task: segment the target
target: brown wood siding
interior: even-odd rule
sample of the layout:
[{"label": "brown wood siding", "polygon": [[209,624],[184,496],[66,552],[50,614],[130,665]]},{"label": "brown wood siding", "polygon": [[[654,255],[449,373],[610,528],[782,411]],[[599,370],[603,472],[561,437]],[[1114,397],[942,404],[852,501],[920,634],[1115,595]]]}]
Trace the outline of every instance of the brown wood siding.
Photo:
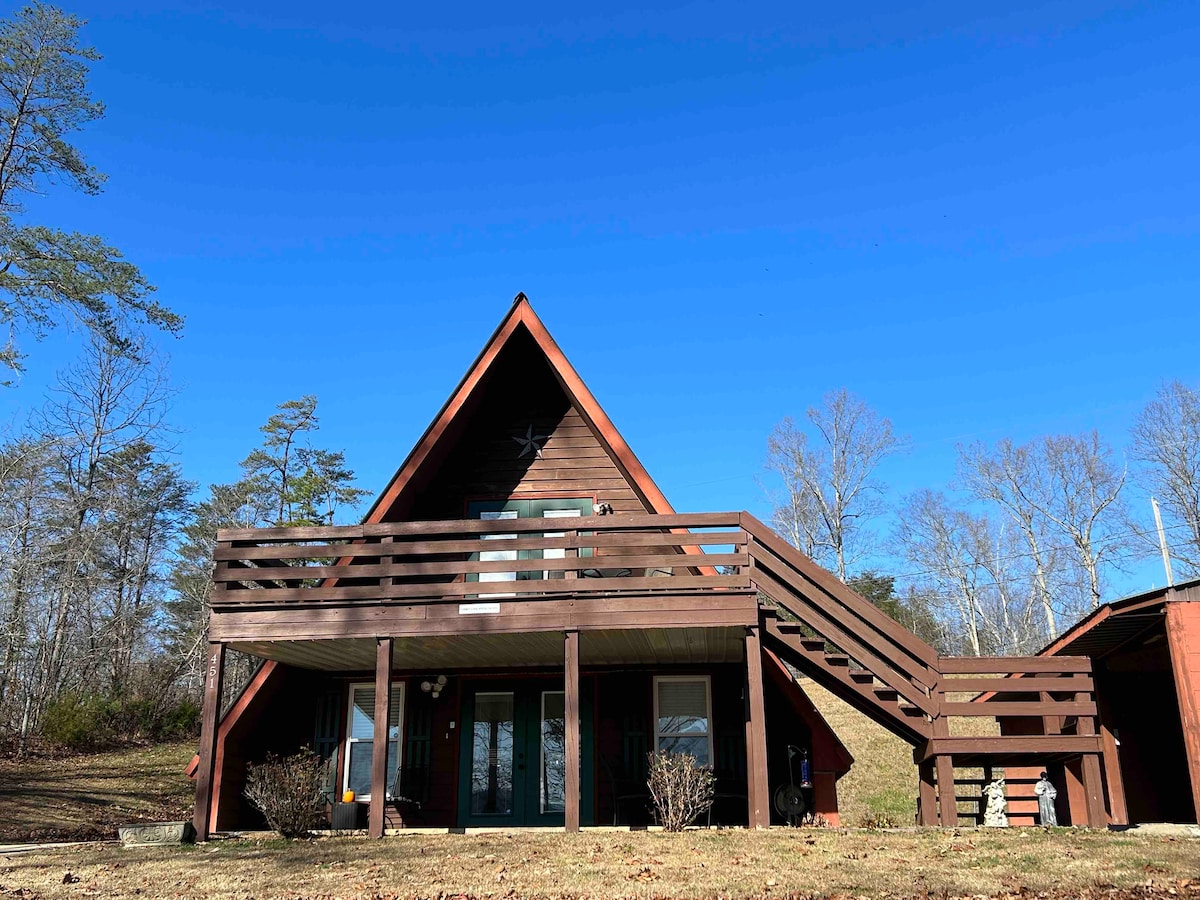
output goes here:
[{"label": "brown wood siding", "polygon": [[[395,508],[386,520],[463,518],[468,501],[480,499],[587,497],[613,506],[614,513],[652,513],[562,388],[546,360],[527,334],[510,341],[465,411],[454,424],[455,431],[442,458],[426,466],[420,483],[415,486],[410,509]],[[532,425],[534,435],[543,435],[541,459],[531,453],[521,456],[522,446],[513,438],[524,437]]]}]

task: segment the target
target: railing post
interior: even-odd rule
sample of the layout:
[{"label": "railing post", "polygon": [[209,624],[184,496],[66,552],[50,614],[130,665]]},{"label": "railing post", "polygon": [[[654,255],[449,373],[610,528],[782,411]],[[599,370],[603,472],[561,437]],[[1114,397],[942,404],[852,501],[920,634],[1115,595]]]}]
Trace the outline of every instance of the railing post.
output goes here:
[{"label": "railing post", "polygon": [[[958,821],[955,781],[952,756],[945,754],[937,754],[934,758],[938,796],[939,824],[943,827],[957,827]],[[949,737],[948,720],[939,713],[933,719],[931,726],[935,744],[938,737]],[[941,705],[939,696],[939,709]]]},{"label": "railing post", "polygon": [[564,633],[564,715],[565,743],[564,761],[565,773],[564,783],[565,797],[564,823],[566,832],[578,832],[580,828],[581,778],[580,682],[579,675],[579,631],[570,630]]},{"label": "railing post", "polygon": [[207,841],[211,833],[213,813],[216,805],[212,796],[224,671],[225,643],[209,642],[208,649],[202,713],[200,750],[193,821],[198,840]]},{"label": "railing post", "polygon": [[374,724],[373,732],[371,798],[369,805],[369,824],[368,833],[370,838],[383,838],[386,816],[387,765],[389,721],[390,716],[391,672],[394,640],[388,637],[376,639]]}]

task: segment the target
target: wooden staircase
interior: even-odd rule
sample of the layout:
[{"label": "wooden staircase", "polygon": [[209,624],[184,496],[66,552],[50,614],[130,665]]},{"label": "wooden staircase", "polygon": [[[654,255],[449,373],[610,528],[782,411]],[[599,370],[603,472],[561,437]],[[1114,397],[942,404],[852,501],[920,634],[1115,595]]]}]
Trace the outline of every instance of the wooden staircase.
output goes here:
[{"label": "wooden staircase", "polygon": [[774,609],[763,609],[762,632],[765,646],[794,667],[871,719],[902,737],[915,746],[931,736],[930,719],[920,707],[901,697],[898,691],[878,681],[869,670],[855,667],[849,655],[838,652],[827,652],[827,643],[824,638],[809,636],[808,628],[796,622],[781,621]]},{"label": "wooden staircase", "polygon": [[873,720],[916,746],[933,736],[932,722],[937,715],[936,690],[938,675],[936,651],[791,546],[753,516],[743,513],[743,525],[749,537],[747,548],[752,560],[751,582],[764,598],[761,615],[764,644],[780,657]]},{"label": "wooden staircase", "polygon": [[[912,744],[919,773],[918,822],[953,826],[958,820],[954,770],[956,766],[1026,765],[1043,766],[1055,761],[1079,766],[1084,807],[1072,813],[1075,824],[1103,825],[1108,822],[1100,768],[1107,751],[1099,731],[1090,660],[1086,658],[946,658],[790,545],[750,513],[741,513],[751,584],[760,596],[760,624],[763,646],[876,722]],[[1001,724],[1002,734],[951,735],[950,718],[992,718]],[[1110,779],[1119,778],[1114,757],[1105,763]],[[1016,723],[1017,732],[1004,732],[1005,722]],[[1040,729],[1030,734],[1027,724],[1040,721]],[[1073,722],[1070,735],[1062,731],[1067,721]]]}]

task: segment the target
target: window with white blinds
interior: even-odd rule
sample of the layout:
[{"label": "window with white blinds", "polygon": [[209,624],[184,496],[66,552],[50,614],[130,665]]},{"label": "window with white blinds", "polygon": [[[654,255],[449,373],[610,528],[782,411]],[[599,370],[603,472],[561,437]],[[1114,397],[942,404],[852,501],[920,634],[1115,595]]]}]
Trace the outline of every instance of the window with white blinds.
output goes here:
[{"label": "window with white blinds", "polygon": [[710,679],[706,676],[660,676],[654,680],[655,721],[655,746],[658,752],[683,753],[691,755],[703,766],[712,762]]},{"label": "window with white blinds", "polygon": [[[351,684],[350,689],[349,718],[347,730],[347,748],[345,774],[345,789],[354,791],[358,799],[369,800],[371,792],[371,774],[374,736],[375,688],[373,684]],[[392,684],[389,708],[386,784],[390,787],[396,782],[395,776],[399,765],[400,738],[403,698],[403,684]]]}]

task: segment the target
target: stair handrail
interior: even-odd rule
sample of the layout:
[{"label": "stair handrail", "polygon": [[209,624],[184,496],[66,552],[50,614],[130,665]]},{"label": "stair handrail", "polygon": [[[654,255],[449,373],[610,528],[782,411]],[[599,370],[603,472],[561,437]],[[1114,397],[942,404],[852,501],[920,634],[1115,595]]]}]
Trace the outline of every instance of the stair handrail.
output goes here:
[{"label": "stair handrail", "polygon": [[[759,543],[829,599],[848,612],[865,628],[870,637],[864,641],[874,652],[894,667],[932,692],[940,678],[939,656],[936,650],[814,562],[750,513],[742,512],[741,526],[751,538],[751,570],[762,562],[753,555],[753,543]],[[804,618],[804,611],[790,608],[786,597],[773,598],[798,617]],[[803,591],[795,585],[788,586],[802,596]],[[841,648],[852,654],[850,648]],[[901,651],[898,655],[891,648]]]}]

